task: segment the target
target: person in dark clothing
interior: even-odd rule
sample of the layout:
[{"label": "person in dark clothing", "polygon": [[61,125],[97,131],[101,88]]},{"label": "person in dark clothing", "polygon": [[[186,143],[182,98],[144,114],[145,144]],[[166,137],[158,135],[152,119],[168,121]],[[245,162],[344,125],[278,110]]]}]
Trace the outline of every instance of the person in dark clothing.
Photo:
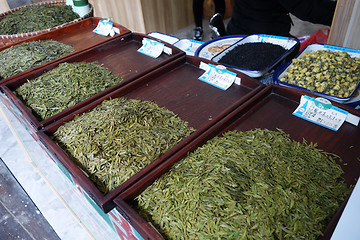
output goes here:
[{"label": "person in dark clothing", "polygon": [[233,13],[232,17],[227,27],[227,34],[232,35],[268,34],[282,36],[291,36],[290,33],[292,22],[291,18],[289,14],[290,13],[302,20],[330,26],[331,25],[336,6],[336,1],[328,0],[234,0]]},{"label": "person in dark clothing", "polygon": [[[193,0],[193,12],[195,23],[195,30],[194,39],[197,40],[201,41],[202,40],[203,28],[202,24],[203,14],[203,8],[204,0]],[[225,0],[213,0],[215,5],[215,13],[217,13],[221,14],[222,17],[224,17],[225,11]]]}]

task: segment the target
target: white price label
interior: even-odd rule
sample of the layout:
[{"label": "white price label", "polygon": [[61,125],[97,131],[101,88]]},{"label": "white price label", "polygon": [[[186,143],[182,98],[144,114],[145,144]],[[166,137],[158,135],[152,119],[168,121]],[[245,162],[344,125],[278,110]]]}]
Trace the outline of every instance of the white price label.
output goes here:
[{"label": "white price label", "polygon": [[141,48],[136,51],[154,58],[157,58],[161,55],[164,50],[165,44],[152,40],[147,38],[143,38],[142,43],[143,44]]},{"label": "white price label", "polygon": [[206,72],[199,77],[199,79],[223,90],[227,90],[234,82],[236,78],[236,73],[231,72],[227,70],[224,66],[219,65],[217,66],[210,64],[209,63],[207,68],[206,66]]},{"label": "white price label", "polygon": [[106,36],[110,35],[113,36],[115,35],[115,31],[113,27],[113,23],[104,20],[100,20],[98,23],[97,27],[92,31],[100,35]]},{"label": "white price label", "polygon": [[331,104],[327,99],[321,98],[317,98],[315,99],[305,95],[301,97],[300,103],[296,110],[292,114],[309,121],[325,127],[330,129],[336,131],[340,128],[348,116],[348,112],[342,109],[336,107]]}]

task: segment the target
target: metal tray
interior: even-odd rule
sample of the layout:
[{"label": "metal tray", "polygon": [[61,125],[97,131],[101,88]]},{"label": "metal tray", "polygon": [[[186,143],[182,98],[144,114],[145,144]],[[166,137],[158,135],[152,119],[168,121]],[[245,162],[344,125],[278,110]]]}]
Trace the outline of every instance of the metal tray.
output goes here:
[{"label": "metal tray", "polygon": [[155,38],[163,41],[173,45],[175,43],[180,40],[176,37],[162,33],[158,32],[152,32],[147,34],[148,35]]},{"label": "metal tray", "polygon": [[[168,55],[163,52],[159,58],[153,58],[137,52],[142,45],[142,39],[145,37],[152,38],[146,35],[135,33],[131,33],[110,40],[97,46],[72,55],[51,63],[22,75],[14,78],[1,86],[6,95],[9,97],[35,128],[40,128],[65,116],[71,112],[118,88],[172,61],[186,54],[170,44],[165,43],[166,46],[172,49],[172,55]],[[36,118],[28,107],[15,95],[14,91],[29,80],[31,80],[56,67],[63,62],[80,62],[82,61],[91,62],[95,61],[107,68],[115,75],[122,77],[124,81],[111,87],[106,90],[95,95],[61,112],[41,121]]]},{"label": "metal tray", "polygon": [[[110,211],[115,206],[112,200],[122,192],[140,179],[144,175],[173,154],[181,149],[207,129],[226,116],[234,109],[245,102],[249,99],[265,86],[243,74],[237,73],[241,78],[241,85],[234,84],[228,89],[224,91],[198,79],[204,72],[198,65],[205,60],[194,57],[184,56],[114,91],[92,102],[80,109],[73,111],[65,117],[47,126],[38,132],[38,135],[46,147],[78,182],[80,186],[84,189],[105,212]],[[111,192],[105,195],[99,191],[96,187],[80,169],[50,137],[64,123],[73,119],[75,115],[80,114],[94,108],[106,99],[122,97],[124,96],[130,99],[136,99],[152,101],[160,106],[168,109],[176,114],[182,119],[188,122],[190,126],[197,130],[182,141]],[[207,60],[207,63],[217,64]]]},{"label": "metal tray", "polygon": [[240,40],[247,36],[243,35],[232,35],[230,36],[221,37],[214,39],[213,39],[203,44],[196,50],[195,55],[196,56],[204,58],[210,60],[216,55]]},{"label": "metal tray", "polygon": [[[336,154],[341,157],[343,161],[340,164],[344,172],[343,176],[348,185],[355,185],[359,177],[360,171],[360,162],[358,158],[360,155],[360,145],[358,140],[360,136],[360,128],[345,122],[343,126],[336,132],[297,117],[291,114],[299,104],[300,99],[302,95],[306,94],[312,97],[316,96],[303,91],[275,85],[269,85],[255,96],[232,112],[227,116],[206,131],[185,148],[179,151],[150,172],[117,197],[114,201],[121,208],[120,212],[129,219],[132,224],[140,228],[149,227],[149,223],[144,224],[135,210],[129,207],[136,203],[135,198],[140,194],[158,178],[162,175],[169,171],[173,164],[180,160],[212,138],[223,134],[224,132],[233,130],[242,131],[246,131],[258,128],[274,130],[281,129],[290,135],[291,139],[301,142],[305,139],[309,142],[317,143],[319,149]],[[324,231],[324,236],[319,239],[330,239],[347,201],[347,198],[342,204]],[[331,104],[346,110],[355,115],[360,116],[360,111],[354,109],[334,102]],[[152,229],[145,233],[144,238],[151,236],[157,231]]]},{"label": "metal tray", "polygon": [[177,47],[183,51],[188,55],[190,56],[194,56],[196,51],[203,43],[203,42],[191,39],[182,39],[173,44],[176,48]]},{"label": "metal tray", "polygon": [[353,94],[351,99],[343,103],[344,104],[357,109],[360,109],[360,90],[358,87],[357,89],[354,94]]},{"label": "metal tray", "polygon": [[[313,91],[294,85],[282,82],[280,80],[284,75],[292,64],[292,62],[290,62],[283,65],[276,70],[273,76],[273,82],[278,85],[290,87],[299,89],[314,93],[315,94],[320,96],[337,102],[344,103],[347,101],[349,101],[356,91],[360,84],[360,80],[357,85],[356,89],[351,93],[349,97],[343,98],[334,96]],[[335,52],[338,51],[345,51],[352,57],[356,57],[360,58],[360,50],[351,49],[329,45],[319,44],[311,44],[302,50],[302,52],[295,58],[297,59],[302,58],[304,54],[310,53],[312,51],[327,50]]]},{"label": "metal tray", "polygon": [[[248,43],[256,43],[260,42],[269,43],[282,46],[287,51],[272,63],[268,65],[265,69],[257,70],[253,70],[245,69],[234,66],[223,64],[244,73],[251,77],[260,77],[264,75],[284,63],[288,61],[297,55],[299,47],[300,47],[300,43],[297,39],[293,38],[283,37],[270,35],[260,34],[250,35],[240,40],[216,55],[211,59],[216,62],[220,62],[218,61],[229,52],[239,45],[242,45]],[[258,56],[254,56],[255,59]]]}]

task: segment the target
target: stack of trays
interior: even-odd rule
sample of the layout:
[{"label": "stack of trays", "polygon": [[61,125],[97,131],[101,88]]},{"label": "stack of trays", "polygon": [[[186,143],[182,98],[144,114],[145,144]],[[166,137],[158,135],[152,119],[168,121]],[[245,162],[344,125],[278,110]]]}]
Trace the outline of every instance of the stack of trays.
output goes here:
[{"label": "stack of trays", "polygon": [[[246,76],[240,73],[237,75],[241,77],[241,85],[233,84],[226,92],[198,79],[204,72],[199,66],[203,59],[192,57],[184,56],[166,65],[161,66],[157,69],[102,97],[85,105],[80,109],[69,111],[67,115],[42,129],[38,133],[44,144],[80,185],[106,213],[115,206],[112,200],[122,192],[140,180],[147,173],[166,160],[170,156],[184,148],[190,142],[214,124],[219,121],[234,109],[248,100],[264,87],[261,83]],[[102,193],[81,169],[52,139],[53,134],[58,128],[74,118],[75,116],[91,110],[106,100],[119,98],[124,96],[128,99],[136,99],[144,101],[150,101],[173,112],[183,120],[187,121],[190,127],[196,130],[191,134],[115,189],[105,195]]]},{"label": "stack of trays", "polygon": [[[15,108],[19,110],[29,124],[33,126],[39,138],[56,163],[69,178],[106,213],[116,208],[144,239],[164,239],[164,237],[135,210],[136,198],[160,177],[169,172],[172,167],[210,140],[230,131],[244,132],[260,128],[275,131],[279,129],[290,136],[292,140],[300,142],[304,139],[308,142],[316,143],[319,149],[338,155],[342,160],[339,164],[344,172],[343,177],[348,186],[354,185],[359,177],[360,164],[357,158],[360,154],[360,144],[356,141],[360,135],[360,128],[345,122],[337,132],[309,122],[297,117],[292,114],[299,104],[302,95],[316,96],[313,93],[292,87],[286,87],[273,84],[267,87],[250,77],[260,77],[276,68],[280,64],[289,61],[298,50],[299,42],[293,39],[266,35],[253,35],[245,37],[223,50],[211,60],[198,57],[187,56],[184,52],[165,41],[164,45],[172,50],[172,55],[163,53],[156,59],[138,52],[144,37],[155,39],[150,36],[131,32],[125,28],[119,26],[121,34],[111,38],[105,38],[92,32],[99,20],[95,17],[25,41],[52,39],[74,46],[75,52],[43,65],[9,78],[1,84],[1,89]],[[105,193],[91,179],[91,174],[64,149],[55,140],[55,134],[67,124],[96,109],[105,102],[124,98],[139,101],[149,101],[172,112],[178,117],[187,122],[189,127],[193,128],[192,132],[139,171],[113,189]],[[40,121],[15,93],[21,86],[56,68],[63,63],[75,63],[77,62],[94,62],[108,69],[116,76],[123,78],[123,81],[60,112]],[[241,85],[234,84],[225,91],[198,79],[205,72],[200,67],[202,63],[220,65],[218,61],[237,46],[249,43],[260,43],[262,42],[270,43],[284,47],[287,51],[275,61],[259,71],[237,68],[227,69],[236,73],[241,79]],[[346,204],[345,200],[323,232],[323,239],[329,239]],[[359,111],[335,102],[332,104],[358,116]],[[276,74],[276,80],[282,76],[283,69]],[[104,131],[101,127],[93,131]],[[102,151],[105,149],[95,149],[94,151]],[[114,123],[115,128],[120,123]],[[125,154],[119,151],[115,154]]]}]

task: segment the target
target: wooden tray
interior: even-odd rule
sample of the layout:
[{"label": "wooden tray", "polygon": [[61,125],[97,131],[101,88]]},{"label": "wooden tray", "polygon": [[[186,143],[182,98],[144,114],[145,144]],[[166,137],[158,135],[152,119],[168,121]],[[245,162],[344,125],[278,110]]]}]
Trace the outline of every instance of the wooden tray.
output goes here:
[{"label": "wooden tray", "polygon": [[130,225],[138,232],[143,239],[154,240],[164,240],[163,236],[148,222],[143,218],[126,202],[120,198],[116,198],[114,201],[116,204],[116,209],[127,222]]},{"label": "wooden tray", "polygon": [[[289,134],[293,140],[301,142],[304,138],[309,142],[317,143],[319,148],[327,152],[331,152],[339,156],[344,160],[340,164],[344,172],[343,176],[348,185],[355,185],[360,173],[360,161],[357,159],[360,155],[360,128],[345,122],[343,126],[336,132],[307,121],[297,117],[291,114],[299,104],[301,95],[316,96],[304,91],[274,85],[270,85],[264,89],[251,99],[206,131],[191,143],[173,155],[119,195],[114,201],[122,211],[123,215],[133,221],[135,226],[144,227],[142,221],[138,222],[139,217],[126,203],[133,204],[135,198],[149,186],[159,177],[168,171],[174,163],[180,160],[215,136],[221,135],[225,132],[231,130],[246,131],[258,128],[268,129],[273,130],[280,129]],[[324,231],[324,236],[319,239],[330,239],[347,201],[346,199]],[[357,116],[360,116],[360,111],[334,102],[332,104],[345,110]],[[155,230],[151,230],[148,234],[144,236],[152,235]]]},{"label": "wooden tray", "polygon": [[[14,78],[1,86],[6,95],[11,99],[32,125],[36,128],[40,128],[65,116],[71,112],[118,88],[125,85],[130,82],[180,57],[186,55],[182,51],[166,43],[166,46],[172,49],[172,56],[162,53],[160,57],[156,59],[137,52],[142,45],[142,39],[145,37],[152,38],[143,34],[131,33],[118,38],[114,38],[93,48],[88,49],[45,65],[42,67],[22,75]],[[15,95],[14,91],[29,80],[31,80],[56,67],[63,62],[80,62],[82,61],[91,62],[95,61],[112,71],[113,74],[122,77],[124,81],[111,87],[106,90],[91,97],[59,113],[41,121],[37,120],[29,108],[25,106],[19,98]]]},{"label": "wooden tray", "polygon": [[[9,44],[5,47],[0,47],[0,51],[10,47],[16,45],[26,42],[44,40],[49,40],[51,39],[65,44],[70,45],[74,48],[74,52],[70,53],[56,60],[78,53],[82,51],[98,45],[114,38],[121,37],[126,34],[129,34],[131,31],[124,27],[118,24],[114,23],[114,27],[116,27],[120,30],[120,34],[117,34],[113,37],[106,37],[92,32],[96,27],[101,18],[90,17],[83,20],[68,24],[64,26],[56,28],[47,32],[21,40],[11,44]],[[1,80],[0,84],[3,84],[12,79],[30,71],[41,67],[42,65],[15,75],[6,79]]]},{"label": "wooden tray", "polygon": [[[176,152],[180,150],[196,137],[254,95],[265,86],[260,83],[240,73],[237,75],[242,77],[242,85],[233,84],[226,92],[197,79],[205,72],[197,67],[203,59],[184,56],[169,64],[132,82],[124,87],[118,89],[105,96],[100,98],[84,107],[73,112],[64,118],[47,126],[37,133],[45,145],[64,167],[70,172],[73,177],[77,179],[82,187],[106,213],[115,206],[112,200],[119,194],[137,181],[145,174]],[[149,100],[172,111],[182,119],[188,122],[190,126],[197,130],[160,157],[136,174],[113,191],[104,196],[79,168],[64,152],[61,148],[50,139],[51,135],[65,122],[72,120],[74,116],[94,108],[104,100],[124,96],[131,99]]]}]

